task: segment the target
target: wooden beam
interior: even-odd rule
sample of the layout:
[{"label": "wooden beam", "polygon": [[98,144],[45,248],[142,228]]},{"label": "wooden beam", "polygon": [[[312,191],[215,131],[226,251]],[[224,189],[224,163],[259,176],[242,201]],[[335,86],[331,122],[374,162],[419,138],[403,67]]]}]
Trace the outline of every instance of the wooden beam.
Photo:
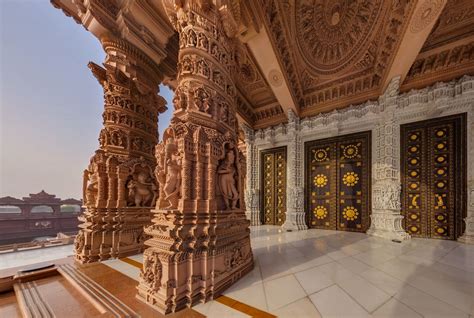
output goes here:
[{"label": "wooden beam", "polygon": [[402,84],[416,58],[420,52],[423,46],[431,32],[435,24],[442,12],[448,0],[426,1],[418,0],[412,15],[403,36],[397,51],[393,58],[393,61],[387,74],[384,80],[382,91],[385,91],[392,78],[400,76]]},{"label": "wooden beam", "polygon": [[242,42],[246,43],[250,51],[261,70],[265,78],[272,90],[276,98],[286,114],[291,109],[295,114],[299,114],[299,110],[291,92],[290,87],[285,78],[284,71],[281,67],[269,36],[265,28],[260,28],[259,33],[250,27],[241,38]]}]

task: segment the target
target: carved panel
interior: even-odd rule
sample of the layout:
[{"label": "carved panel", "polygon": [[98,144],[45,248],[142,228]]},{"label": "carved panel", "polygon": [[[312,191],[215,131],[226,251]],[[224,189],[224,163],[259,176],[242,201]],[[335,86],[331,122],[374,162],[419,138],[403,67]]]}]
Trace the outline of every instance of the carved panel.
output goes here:
[{"label": "carved panel", "polygon": [[297,0],[295,14],[297,42],[302,51],[302,57],[313,67],[321,73],[335,73],[349,66],[353,60],[364,53],[361,47],[368,47],[367,43],[380,15],[383,5],[383,1],[349,1]]},{"label": "carved panel", "polygon": [[377,97],[380,93],[396,52],[414,10],[415,1],[327,1],[323,0],[261,1],[261,3],[266,23],[275,51],[284,69],[284,75],[296,102],[301,106],[301,116],[308,116],[342,107],[355,102],[360,102]]},{"label": "carved panel", "polygon": [[403,195],[402,202],[402,213],[405,217],[404,222],[405,229],[413,236],[455,240],[463,232],[462,225],[466,202],[465,197],[465,169],[464,158],[466,149],[464,131],[466,123],[465,114],[404,125],[401,127],[402,137],[401,149],[402,157],[401,168],[402,190]]},{"label": "carved panel", "polygon": [[306,143],[306,187],[307,191],[306,202],[309,226],[315,228],[364,232],[368,229],[369,221],[370,199],[370,132],[356,134]]},{"label": "carved panel", "polygon": [[262,151],[261,156],[261,161],[262,173],[261,177],[262,187],[262,197],[261,201],[262,209],[262,224],[281,225],[285,222],[286,204],[286,172],[287,168],[286,161],[286,147]]},{"label": "carved panel", "polygon": [[470,74],[474,72],[474,44],[473,40],[474,32],[474,2],[470,0],[452,0],[448,1],[429,36],[412,66],[401,88],[402,91],[407,91],[411,89],[425,87],[439,81],[446,81],[466,74]]}]

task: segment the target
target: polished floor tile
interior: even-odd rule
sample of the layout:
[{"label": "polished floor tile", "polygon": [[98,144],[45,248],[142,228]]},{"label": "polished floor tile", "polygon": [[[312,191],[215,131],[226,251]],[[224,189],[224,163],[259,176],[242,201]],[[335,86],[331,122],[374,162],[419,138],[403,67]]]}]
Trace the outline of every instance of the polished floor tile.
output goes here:
[{"label": "polished floor tile", "polygon": [[287,305],[279,309],[273,311],[273,314],[280,318],[318,318],[322,317],[308,297],[306,297],[301,299]]},{"label": "polished floor tile", "polygon": [[398,300],[411,308],[425,317],[463,317],[467,318],[469,314],[460,310],[449,304],[444,302],[439,299],[427,294],[416,288],[412,287],[408,285],[405,285],[400,292],[393,296]]},{"label": "polished floor tile", "polygon": [[333,285],[317,293],[310,295],[311,300],[323,317],[370,317],[368,313],[357,303],[338,286],[337,285]]},{"label": "polished floor tile", "polygon": [[422,318],[422,316],[407,306],[397,300],[392,298],[375,311],[372,315],[373,318]]},{"label": "polished floor tile", "polygon": [[249,287],[243,288],[231,288],[227,290],[222,294],[252,307],[265,311],[269,310],[268,309],[267,302],[264,288],[263,283],[258,283],[260,284],[253,285]]},{"label": "polished floor tile", "polygon": [[395,295],[396,293],[400,291],[404,284],[401,280],[395,278],[375,268],[372,268],[362,273],[359,275],[372,284],[385,292],[391,296]]},{"label": "polished floor tile", "polygon": [[131,278],[138,281],[140,273],[140,269],[125,262],[121,260],[117,259],[111,259],[113,260],[108,260],[101,262],[104,264],[114,269]]},{"label": "polished floor tile", "polygon": [[252,317],[239,311],[229,307],[216,301],[212,301],[204,304],[200,304],[193,307],[193,309],[202,314],[208,317],[222,317],[235,318],[239,318]]},{"label": "polished floor tile", "polygon": [[296,278],[292,275],[288,275],[283,277],[272,280],[264,283],[264,287],[267,300],[268,308],[271,311],[280,308],[289,304],[299,299],[303,298],[307,296],[305,292]]},{"label": "polished floor tile", "polygon": [[355,275],[349,279],[341,280],[338,284],[342,289],[367,311],[372,312],[391,298],[391,296],[375,286],[363,278]]},{"label": "polished floor tile", "polygon": [[30,250],[15,252],[4,253],[0,254],[0,270],[7,269],[13,267],[26,266],[37,263],[42,262],[51,261],[57,259],[64,258],[74,254],[73,248],[74,248],[72,244],[68,245],[58,246],[53,247],[41,248]]}]

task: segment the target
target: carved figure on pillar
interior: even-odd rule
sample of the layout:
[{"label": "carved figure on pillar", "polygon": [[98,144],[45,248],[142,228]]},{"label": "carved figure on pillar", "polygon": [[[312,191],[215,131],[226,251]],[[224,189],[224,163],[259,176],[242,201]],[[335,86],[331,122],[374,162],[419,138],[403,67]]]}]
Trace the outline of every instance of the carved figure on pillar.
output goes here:
[{"label": "carved figure on pillar", "polygon": [[98,193],[98,168],[96,164],[95,163],[91,163],[89,169],[84,170],[84,176],[83,197],[85,202],[83,203],[87,204],[91,204],[96,201]]},{"label": "carved figure on pillar", "polygon": [[156,201],[156,185],[151,177],[147,172],[141,171],[133,178],[129,182],[127,186],[129,193],[128,192],[130,206],[142,207],[143,206],[151,206],[152,203]]},{"label": "carved figure on pillar", "polygon": [[235,152],[232,146],[228,148],[225,154],[225,157],[220,164],[217,171],[218,175],[219,183],[219,187],[221,192],[223,196],[226,209],[236,209],[239,198],[239,193],[236,187],[236,179],[235,156]]},{"label": "carved figure on pillar", "polygon": [[177,153],[171,153],[171,158],[167,160],[167,171],[166,180],[164,186],[165,200],[167,200],[169,205],[164,208],[168,209],[176,209],[180,197],[181,175],[181,168],[182,168],[180,155]]}]

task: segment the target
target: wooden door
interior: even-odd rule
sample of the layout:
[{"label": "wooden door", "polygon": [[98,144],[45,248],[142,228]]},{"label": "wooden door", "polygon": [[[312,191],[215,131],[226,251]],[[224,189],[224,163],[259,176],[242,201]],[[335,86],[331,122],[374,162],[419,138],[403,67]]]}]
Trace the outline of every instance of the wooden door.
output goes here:
[{"label": "wooden door", "polygon": [[286,171],[287,167],[286,162],[286,147],[282,147],[263,151],[261,153],[261,185],[262,193],[261,198],[262,224],[281,225],[285,222],[286,204]]},{"label": "wooden door", "polygon": [[453,240],[463,233],[463,224],[462,220],[466,205],[465,195],[466,179],[466,169],[465,165],[466,147],[465,133],[466,121],[466,114],[463,114],[420,122],[401,125],[401,171],[402,193],[402,212],[405,229],[409,234],[415,237],[435,238]]},{"label": "wooden door", "polygon": [[345,136],[309,142],[305,144],[306,162],[306,207],[309,226],[314,228],[363,232],[368,230],[370,209],[370,132],[365,132]]}]

